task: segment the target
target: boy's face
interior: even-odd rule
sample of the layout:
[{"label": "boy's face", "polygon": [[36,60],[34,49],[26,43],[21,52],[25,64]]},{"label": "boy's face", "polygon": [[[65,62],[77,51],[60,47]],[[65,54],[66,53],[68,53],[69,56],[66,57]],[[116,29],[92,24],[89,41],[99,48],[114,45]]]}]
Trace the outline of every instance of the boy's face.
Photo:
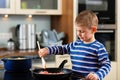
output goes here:
[{"label": "boy's face", "polygon": [[89,42],[93,41],[94,37],[94,33],[96,32],[96,27],[93,27],[90,29],[84,26],[78,26],[77,24],[76,28],[77,36],[84,42]]}]

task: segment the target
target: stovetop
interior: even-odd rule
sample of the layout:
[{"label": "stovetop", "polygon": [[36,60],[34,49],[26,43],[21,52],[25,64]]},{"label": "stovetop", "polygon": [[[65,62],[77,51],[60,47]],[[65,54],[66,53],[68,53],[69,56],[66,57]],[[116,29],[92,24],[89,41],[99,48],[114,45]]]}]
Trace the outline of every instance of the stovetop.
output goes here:
[{"label": "stovetop", "polygon": [[[0,69],[0,80],[42,80],[40,79],[35,79],[33,75],[32,71],[20,72],[9,72],[3,69]],[[69,79],[65,79],[68,80],[74,80],[70,78],[67,78]],[[73,79],[76,80],[82,80],[80,79]]]}]

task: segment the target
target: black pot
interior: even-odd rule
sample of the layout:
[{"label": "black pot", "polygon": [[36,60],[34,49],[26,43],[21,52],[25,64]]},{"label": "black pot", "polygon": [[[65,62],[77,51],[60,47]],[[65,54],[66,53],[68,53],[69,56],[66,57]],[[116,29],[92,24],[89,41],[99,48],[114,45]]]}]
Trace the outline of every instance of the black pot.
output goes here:
[{"label": "black pot", "polygon": [[[35,79],[36,80],[69,80],[69,79],[72,74],[72,70],[63,68],[65,63],[68,61],[66,60],[64,60],[60,65],[58,68],[48,68],[44,69],[42,68],[34,69],[33,72],[33,76]],[[42,71],[46,71],[50,73],[57,73],[62,72],[65,74],[39,74],[41,73],[38,73]]]},{"label": "black pot", "polygon": [[14,57],[4,58],[1,60],[4,62],[4,66],[5,70],[12,72],[24,72],[30,70],[30,69],[32,66],[32,60],[30,58],[21,56],[20,57],[18,56]]}]

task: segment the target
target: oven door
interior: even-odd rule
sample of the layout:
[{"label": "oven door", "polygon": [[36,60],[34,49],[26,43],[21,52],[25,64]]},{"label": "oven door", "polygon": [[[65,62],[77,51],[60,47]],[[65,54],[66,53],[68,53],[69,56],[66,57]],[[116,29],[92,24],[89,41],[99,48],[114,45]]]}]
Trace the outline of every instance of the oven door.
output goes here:
[{"label": "oven door", "polygon": [[115,24],[115,1],[117,0],[78,0],[78,13],[82,11],[83,10],[90,10],[94,11],[97,15],[99,19],[99,24]]},{"label": "oven door", "polygon": [[109,54],[109,57],[111,61],[114,61],[115,59],[115,30],[113,29],[101,29],[97,31],[95,35],[96,40],[97,40],[103,44],[106,48]]}]

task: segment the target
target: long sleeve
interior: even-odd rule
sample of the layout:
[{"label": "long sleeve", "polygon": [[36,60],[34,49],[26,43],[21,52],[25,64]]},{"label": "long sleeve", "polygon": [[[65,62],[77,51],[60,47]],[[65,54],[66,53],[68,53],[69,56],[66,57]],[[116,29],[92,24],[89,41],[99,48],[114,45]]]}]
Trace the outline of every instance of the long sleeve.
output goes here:
[{"label": "long sleeve", "polygon": [[54,55],[58,54],[62,55],[63,54],[67,54],[68,52],[67,48],[68,49],[69,48],[65,47],[65,45],[61,46],[56,46],[48,47],[49,53],[50,54],[56,54]]},{"label": "long sleeve", "polygon": [[98,51],[98,59],[100,64],[99,65],[101,66],[97,72],[95,73],[99,76],[99,80],[101,80],[109,73],[111,68],[111,64],[109,58],[108,59],[108,54],[104,48],[100,48]]}]

